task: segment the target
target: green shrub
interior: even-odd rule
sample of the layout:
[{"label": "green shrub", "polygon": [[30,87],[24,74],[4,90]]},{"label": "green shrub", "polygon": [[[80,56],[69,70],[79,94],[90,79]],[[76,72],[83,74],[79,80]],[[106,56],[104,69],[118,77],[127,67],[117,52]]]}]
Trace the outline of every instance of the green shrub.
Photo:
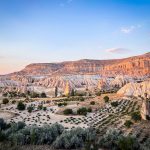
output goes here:
[{"label": "green shrub", "polygon": [[79,108],[77,111],[77,114],[80,115],[86,115],[88,111],[89,112],[92,112],[92,109],[91,108],[81,107],[83,108]]},{"label": "green shrub", "polygon": [[66,109],[62,112],[66,115],[73,114],[73,113],[72,109]]},{"label": "green shrub", "polygon": [[42,92],[40,96],[42,98],[46,98],[47,97],[46,93]]},{"label": "green shrub", "polygon": [[116,107],[120,104],[116,101],[115,102],[111,102],[111,106]]},{"label": "green shrub", "polygon": [[43,107],[43,110],[46,111],[47,109],[47,107]]},{"label": "green shrub", "polygon": [[124,124],[127,128],[130,128],[133,123],[132,121],[128,120],[126,120]]},{"label": "green shrub", "polygon": [[27,107],[28,112],[30,113],[34,110],[33,106],[28,106],[30,107]]},{"label": "green shrub", "polygon": [[3,99],[3,104],[5,104],[9,103],[9,100],[6,98]]},{"label": "green shrub", "polygon": [[95,101],[91,101],[90,104],[91,105],[95,105]]},{"label": "green shrub", "polygon": [[25,103],[24,105],[22,101],[19,101],[17,107],[18,110],[25,110],[26,106]]},{"label": "green shrub", "polygon": [[100,92],[96,92],[96,96],[101,96],[101,92],[99,91]]},{"label": "green shrub", "polygon": [[107,103],[109,102],[109,98],[110,97],[106,96],[103,98],[106,104]]},{"label": "green shrub", "polygon": [[140,112],[133,112],[131,115],[132,120],[134,120],[136,122],[141,120],[141,116]]}]

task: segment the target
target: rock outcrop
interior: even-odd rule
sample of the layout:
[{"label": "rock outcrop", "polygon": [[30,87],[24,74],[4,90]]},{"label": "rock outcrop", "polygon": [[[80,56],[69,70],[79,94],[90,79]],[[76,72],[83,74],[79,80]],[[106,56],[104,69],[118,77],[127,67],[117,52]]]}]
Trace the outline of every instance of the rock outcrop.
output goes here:
[{"label": "rock outcrop", "polygon": [[[72,89],[78,88],[93,88],[97,87],[100,89],[107,89],[115,87],[119,88],[125,85],[130,82],[134,82],[137,79],[141,79],[141,78],[150,76],[150,53],[142,55],[123,59],[105,60],[91,60],[87,59],[76,61],[72,61],[57,63],[43,63],[31,64],[26,67],[22,70],[18,72],[12,73],[4,76],[0,76],[0,88],[4,88],[7,87],[7,89],[17,88],[19,90],[29,89],[30,90],[41,90],[39,89],[45,90],[55,88],[56,86],[61,89],[64,89],[67,81]],[[134,85],[134,83],[131,83],[131,86]]]},{"label": "rock outcrop", "polygon": [[146,81],[145,81],[141,83],[129,83],[122,87],[117,93],[117,94],[121,95],[130,96],[141,97],[145,97],[145,94],[147,94],[147,97],[150,98],[150,80]]},{"label": "rock outcrop", "polygon": [[150,53],[148,53],[146,54],[123,59],[105,60],[91,60],[87,59],[76,61],[72,61],[57,63],[43,63],[31,64],[26,67],[22,71],[11,74],[9,75],[12,76],[16,76],[21,75],[21,76],[25,75],[25,76],[29,75],[33,76],[51,75],[55,75],[74,74],[98,74],[102,76],[109,77],[114,77],[118,75],[126,75],[134,77],[145,76],[150,75]]}]

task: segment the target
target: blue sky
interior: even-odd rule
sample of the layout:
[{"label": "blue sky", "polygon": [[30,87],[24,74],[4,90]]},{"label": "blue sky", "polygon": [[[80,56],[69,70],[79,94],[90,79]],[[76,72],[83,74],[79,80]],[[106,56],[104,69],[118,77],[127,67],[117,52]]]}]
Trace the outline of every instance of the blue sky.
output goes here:
[{"label": "blue sky", "polygon": [[0,0],[0,74],[8,73],[14,71],[20,70],[28,64],[38,62],[54,62],[68,60],[74,60],[86,58],[93,59],[104,59],[121,58],[145,53],[150,51],[150,8],[150,0]]}]

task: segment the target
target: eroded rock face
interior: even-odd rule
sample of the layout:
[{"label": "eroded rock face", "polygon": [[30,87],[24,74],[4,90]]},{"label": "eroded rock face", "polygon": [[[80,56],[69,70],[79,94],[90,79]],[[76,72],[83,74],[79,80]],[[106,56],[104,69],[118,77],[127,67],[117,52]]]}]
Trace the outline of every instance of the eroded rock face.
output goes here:
[{"label": "eroded rock face", "polygon": [[141,83],[129,83],[127,84],[118,91],[117,94],[128,96],[144,97],[145,97],[145,94],[147,94],[147,97],[150,98],[150,80],[147,81],[145,81]]},{"label": "eroded rock face", "polygon": [[102,76],[109,77],[115,77],[118,75],[126,75],[134,77],[141,76],[150,75],[150,53],[149,53],[142,55],[128,58],[124,59],[108,60],[91,60],[87,59],[76,61],[72,61],[57,63],[43,63],[31,64],[26,67],[26,68],[19,72],[14,73],[10,76],[19,75],[30,75],[34,76],[50,75],[55,75],[74,74],[98,74]]},{"label": "eroded rock face", "polygon": [[144,77],[150,75],[150,53],[148,53],[143,55],[139,56],[132,57],[124,59],[110,60],[90,60],[86,59],[77,61],[71,61],[59,63],[45,63],[31,64],[21,71],[17,72],[4,76],[0,76],[0,87],[9,89],[13,89],[15,86],[19,90],[23,90],[27,89],[31,90],[38,89],[37,87],[40,87],[39,90],[41,89],[46,90],[52,88],[58,87],[64,89],[67,80],[72,89],[79,88],[90,88],[97,87],[100,89],[105,89],[116,87],[121,87],[130,82],[134,82],[133,78],[139,78]]}]

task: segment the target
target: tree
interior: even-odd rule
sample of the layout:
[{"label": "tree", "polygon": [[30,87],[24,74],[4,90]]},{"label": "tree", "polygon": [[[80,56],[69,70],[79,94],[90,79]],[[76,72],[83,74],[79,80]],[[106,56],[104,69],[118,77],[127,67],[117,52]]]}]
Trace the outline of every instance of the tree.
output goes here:
[{"label": "tree", "polygon": [[71,96],[75,96],[75,92],[73,88],[71,91],[70,97]]},{"label": "tree", "polygon": [[16,102],[16,100],[14,100],[13,99],[12,104],[15,104]]},{"label": "tree", "polygon": [[58,87],[56,85],[55,90],[55,97],[59,96],[58,95]]},{"label": "tree", "polygon": [[99,91],[100,92],[96,92],[96,96],[101,96],[101,92]]},{"label": "tree", "polygon": [[43,110],[46,111],[47,109],[47,107],[43,107]]},{"label": "tree", "polygon": [[3,99],[3,104],[5,104],[9,103],[9,100],[6,98]]},{"label": "tree", "polygon": [[91,105],[95,105],[95,101],[91,101],[90,104]]},{"label": "tree", "polygon": [[77,111],[77,114],[80,115],[86,115],[88,113],[86,112],[91,112],[93,110],[90,108],[87,109],[86,107],[81,107],[83,108],[79,108]]},{"label": "tree", "polygon": [[43,109],[43,105],[38,105],[38,109],[41,110]]},{"label": "tree", "polygon": [[62,112],[66,115],[73,114],[73,113],[72,109],[66,109]]},{"label": "tree", "polygon": [[92,112],[92,108],[90,106],[87,110],[87,112]]},{"label": "tree", "polygon": [[7,97],[8,95],[8,93],[3,93],[3,95],[2,93],[3,97]]},{"label": "tree", "polygon": [[134,112],[131,114],[131,118],[136,122],[141,120],[141,117],[140,112]]},{"label": "tree", "polygon": [[111,106],[116,107],[119,105],[117,101],[113,102],[111,102]]},{"label": "tree", "polygon": [[22,101],[19,101],[17,107],[18,110],[25,110],[26,106],[25,103],[24,105]]},{"label": "tree", "polygon": [[132,121],[128,120],[126,120],[124,124],[127,128],[130,128],[133,123]]},{"label": "tree", "polygon": [[84,101],[85,100],[84,97],[80,96],[79,99],[80,101]]},{"label": "tree", "polygon": [[118,143],[118,147],[122,150],[139,150],[140,148],[140,146],[136,138],[135,138],[131,136],[123,136],[119,139]]},{"label": "tree", "polygon": [[30,114],[34,109],[33,106],[29,106],[27,109]]},{"label": "tree", "polygon": [[109,98],[110,97],[106,96],[103,98],[106,104],[107,103],[109,102]]},{"label": "tree", "polygon": [[46,98],[47,97],[46,93],[42,92],[40,97],[42,98]]},{"label": "tree", "polygon": [[120,131],[116,129],[111,129],[111,128],[107,130],[106,134],[104,134],[102,138],[99,139],[99,144],[100,148],[109,149],[117,149],[118,146],[117,146],[119,138],[120,138]]}]

